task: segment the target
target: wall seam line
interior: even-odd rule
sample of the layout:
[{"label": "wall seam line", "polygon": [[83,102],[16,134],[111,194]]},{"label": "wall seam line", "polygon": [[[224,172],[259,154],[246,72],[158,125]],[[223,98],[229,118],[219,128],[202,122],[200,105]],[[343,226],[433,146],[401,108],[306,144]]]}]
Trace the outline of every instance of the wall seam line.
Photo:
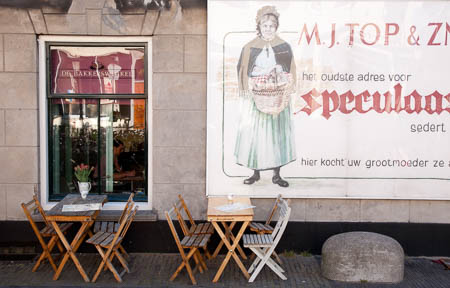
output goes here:
[{"label": "wall seam line", "polygon": [[140,36],[142,36],[143,28],[144,28],[144,24],[146,20],[148,14],[148,10],[147,9],[144,15],[144,17],[142,21],[139,33]]},{"label": "wall seam line", "polygon": [[42,7],[40,10],[41,12],[45,27],[45,31],[43,31],[47,34],[49,34],[48,30],[48,26],[47,25],[45,16],[43,10],[42,12]]},{"label": "wall seam line", "polygon": [[34,31],[35,36],[37,34],[36,29],[36,28],[32,19],[31,20],[30,9],[27,9],[27,12],[28,18],[30,21]]},{"label": "wall seam line", "polygon": [[154,36],[155,34],[156,29],[160,19],[161,11],[162,10],[159,10],[156,21],[155,22],[155,26],[154,24],[153,30],[151,36]]},{"label": "wall seam line", "polygon": [[4,73],[6,68],[5,61],[6,57],[5,56],[5,36],[3,33],[2,38],[2,48],[3,54],[2,52],[3,64],[2,70]]},{"label": "wall seam line", "polygon": [[183,39],[183,55],[182,53],[183,57],[183,73],[184,73],[188,72],[186,70],[186,64],[185,66],[186,58],[186,54],[185,56],[186,52],[186,39],[185,35],[182,35]]},{"label": "wall seam line", "polygon": [[4,130],[2,145],[3,148],[6,144],[6,122],[5,118],[6,120],[5,116],[6,112],[5,109],[2,109],[3,113],[3,132]]}]

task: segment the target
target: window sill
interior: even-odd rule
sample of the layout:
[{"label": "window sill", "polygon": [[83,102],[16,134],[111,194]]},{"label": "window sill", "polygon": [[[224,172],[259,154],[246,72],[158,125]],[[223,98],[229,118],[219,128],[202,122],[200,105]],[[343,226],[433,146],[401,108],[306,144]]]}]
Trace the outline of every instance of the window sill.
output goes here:
[{"label": "window sill", "polygon": [[[133,221],[140,222],[154,222],[158,220],[157,213],[151,210],[139,210],[141,211],[137,211],[136,215]],[[122,214],[122,210],[102,210],[98,216],[96,220],[97,221],[117,221],[121,214]],[[33,214],[32,217],[35,222],[44,222],[40,214],[38,212],[37,214]]]}]

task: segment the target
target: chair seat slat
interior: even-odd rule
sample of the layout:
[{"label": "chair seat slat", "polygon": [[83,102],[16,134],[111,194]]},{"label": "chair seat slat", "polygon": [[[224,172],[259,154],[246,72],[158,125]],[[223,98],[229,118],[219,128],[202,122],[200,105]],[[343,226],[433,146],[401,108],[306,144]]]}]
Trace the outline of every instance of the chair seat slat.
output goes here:
[{"label": "chair seat slat", "polygon": [[104,221],[105,222],[101,222],[101,226],[100,231],[106,232],[107,230],[107,228],[108,222]]},{"label": "chair seat slat", "polygon": [[195,244],[196,239],[201,236],[199,235],[194,235],[192,236],[191,236],[190,240],[187,245],[190,247],[196,247]]},{"label": "chair seat slat", "polygon": [[249,234],[244,234],[243,239],[244,243],[244,247],[271,247],[273,243],[273,238],[269,235]]},{"label": "chair seat slat", "polygon": [[196,235],[198,234],[202,234],[202,226],[198,225],[196,226],[192,226],[189,233],[192,234]]},{"label": "chair seat slat", "polygon": [[184,247],[186,246],[188,241],[190,240],[190,236],[186,236],[181,240],[180,244]]},{"label": "chair seat slat", "polygon": [[[109,247],[111,244],[115,236],[115,234],[113,233],[109,233],[108,232],[109,236],[103,240],[100,244],[100,246],[101,246],[105,248],[109,248]],[[121,236],[117,237],[120,238],[120,237]]]},{"label": "chair seat slat", "polygon": [[265,224],[254,222],[252,222],[248,225],[250,226],[250,230],[259,233],[267,233],[269,234],[273,232],[274,228],[267,224]]},{"label": "chair seat slat", "polygon": [[213,234],[214,232],[214,227],[210,224],[212,223],[199,223],[198,225],[194,226],[192,226],[189,232],[191,234]]},{"label": "chair seat slat", "polygon": [[96,233],[99,231],[100,231],[101,226],[101,222],[95,222],[93,232]]},{"label": "chair seat slat", "polygon": [[108,222],[107,228],[107,232],[114,233],[114,229],[115,223],[113,222]]},{"label": "chair seat slat", "polygon": [[211,234],[205,234],[204,236],[203,234],[202,241],[200,243],[199,247],[206,247],[207,243],[208,245],[209,239],[210,241]]},{"label": "chair seat slat", "polygon": [[193,244],[195,247],[199,247],[201,242],[203,239],[203,237],[199,235],[198,235],[195,240]]},{"label": "chair seat slat", "polygon": [[[52,226],[46,226],[39,232],[45,237],[50,237],[56,235],[58,235]],[[74,224],[72,223],[63,223],[59,225],[61,232],[64,233]]]},{"label": "chair seat slat", "polygon": [[100,231],[99,231],[89,239],[86,242],[91,244],[98,245],[106,238],[111,234],[106,232]]}]

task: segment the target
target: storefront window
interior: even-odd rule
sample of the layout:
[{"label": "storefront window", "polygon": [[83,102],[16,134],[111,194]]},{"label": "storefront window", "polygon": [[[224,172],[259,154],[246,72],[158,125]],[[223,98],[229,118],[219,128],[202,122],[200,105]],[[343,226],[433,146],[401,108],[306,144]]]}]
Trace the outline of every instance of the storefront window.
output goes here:
[{"label": "storefront window", "polygon": [[147,103],[145,59],[146,46],[106,47],[98,47],[87,46],[75,47],[48,45],[50,79],[48,85],[48,112],[49,200],[57,200],[69,193],[75,192],[77,183],[74,173],[74,167],[80,164],[86,164],[94,168],[90,178],[92,186],[91,193],[108,195],[109,201],[125,201],[131,192],[136,193],[135,201],[147,201],[147,157]]}]

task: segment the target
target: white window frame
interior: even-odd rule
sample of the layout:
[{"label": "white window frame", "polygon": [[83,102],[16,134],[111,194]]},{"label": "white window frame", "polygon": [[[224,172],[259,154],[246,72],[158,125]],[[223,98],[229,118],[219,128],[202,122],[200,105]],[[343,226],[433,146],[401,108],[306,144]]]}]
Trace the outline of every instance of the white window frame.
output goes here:
[{"label": "white window frame", "polygon": [[[42,206],[46,210],[50,209],[58,202],[49,202],[49,187],[48,178],[49,172],[48,137],[48,108],[47,89],[48,77],[50,77],[50,73],[47,69],[46,60],[47,55],[46,46],[46,42],[73,42],[74,44],[86,42],[93,43],[118,43],[127,42],[147,44],[147,87],[148,91],[147,100],[147,131],[148,153],[147,164],[148,162],[147,183],[148,198],[147,202],[139,202],[139,210],[151,210],[153,205],[152,200],[153,193],[152,192],[153,181],[152,177],[153,173],[152,156],[152,116],[153,112],[152,105],[152,37],[114,37],[92,36],[46,36],[39,36],[38,42],[39,52],[39,121],[40,135],[39,139],[40,143],[40,197]],[[110,202],[103,205],[103,210],[120,210],[124,208],[125,202]]]}]

